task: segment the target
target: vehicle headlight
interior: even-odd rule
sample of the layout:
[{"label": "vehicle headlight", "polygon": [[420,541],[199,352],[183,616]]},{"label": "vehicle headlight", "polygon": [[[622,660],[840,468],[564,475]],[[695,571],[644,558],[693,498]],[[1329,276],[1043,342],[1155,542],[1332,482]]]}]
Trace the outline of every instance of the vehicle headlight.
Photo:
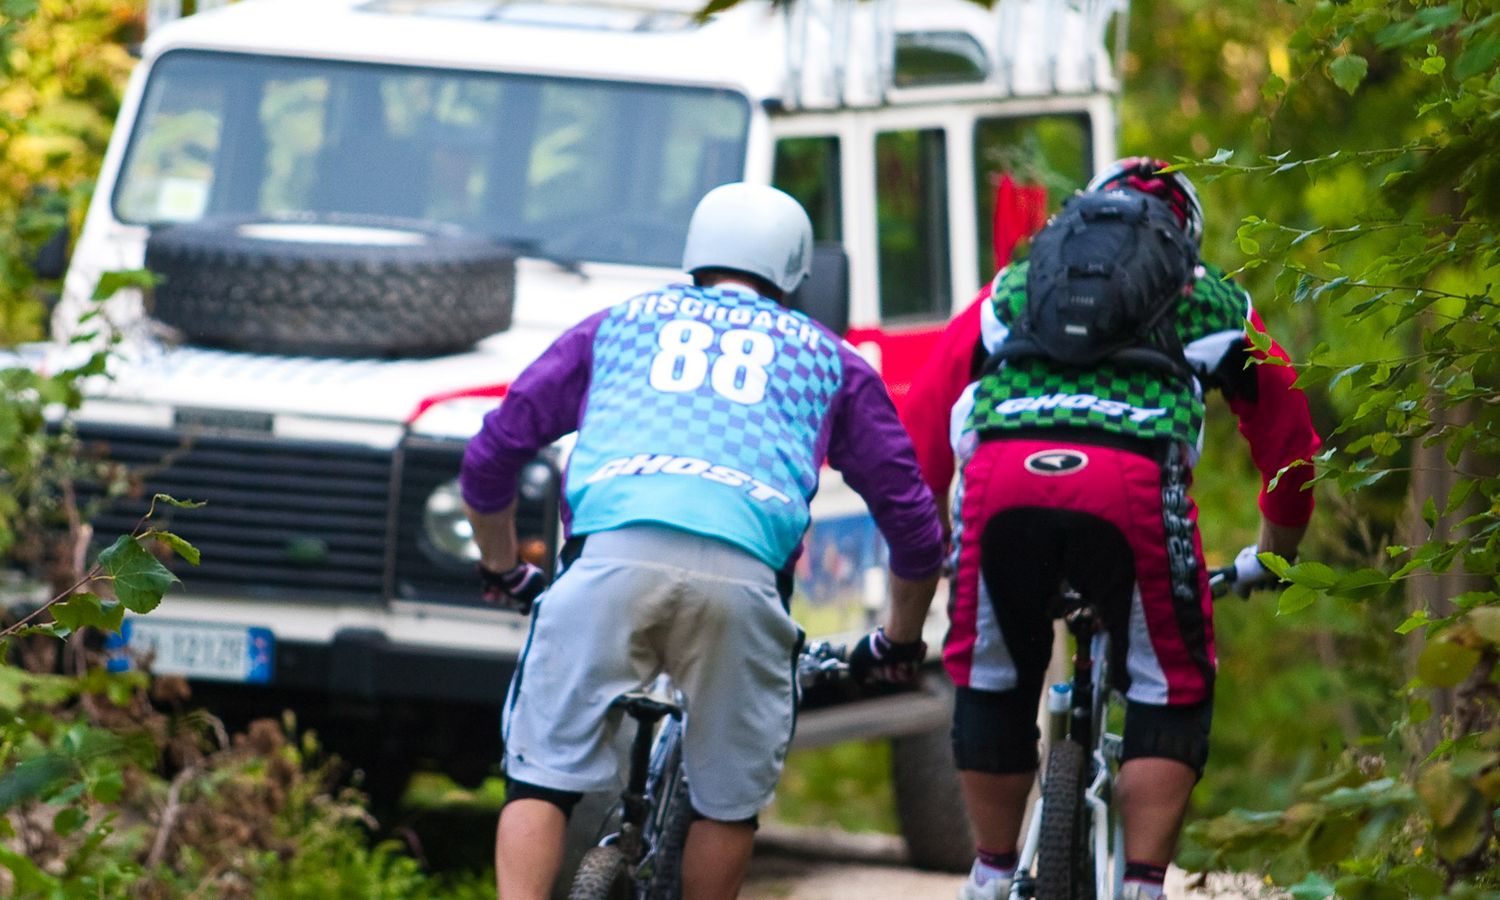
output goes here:
[{"label": "vehicle headlight", "polygon": [[440,485],[432,491],[425,504],[423,518],[424,533],[428,546],[443,556],[458,561],[476,564],[480,557],[479,550],[473,539],[473,529],[466,517],[458,481],[454,479]]},{"label": "vehicle headlight", "polygon": [[[474,564],[480,560],[480,551],[474,540],[473,529],[466,515],[458,480],[452,479],[436,487],[429,495],[424,506],[423,529],[426,546],[448,561]],[[517,491],[520,501],[536,505],[545,502],[555,489],[556,476],[553,468],[545,463],[533,461],[524,466],[519,474]],[[516,550],[521,559],[549,570],[549,548],[546,540],[522,533]]]}]

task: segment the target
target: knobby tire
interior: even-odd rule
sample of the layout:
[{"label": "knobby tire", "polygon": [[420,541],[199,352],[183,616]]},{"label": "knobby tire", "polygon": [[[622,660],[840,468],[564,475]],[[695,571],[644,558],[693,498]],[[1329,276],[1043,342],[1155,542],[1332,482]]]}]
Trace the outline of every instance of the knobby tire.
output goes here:
[{"label": "knobby tire", "polygon": [[618,848],[613,846],[603,846],[590,849],[582,858],[568,895],[569,900],[631,900],[633,893],[633,883],[626,858]]},{"label": "knobby tire", "polygon": [[1092,897],[1094,889],[1092,849],[1084,799],[1089,767],[1089,753],[1083,746],[1071,740],[1062,740],[1055,743],[1049,752],[1042,790],[1043,803],[1038,854],[1036,900],[1081,900]]}]

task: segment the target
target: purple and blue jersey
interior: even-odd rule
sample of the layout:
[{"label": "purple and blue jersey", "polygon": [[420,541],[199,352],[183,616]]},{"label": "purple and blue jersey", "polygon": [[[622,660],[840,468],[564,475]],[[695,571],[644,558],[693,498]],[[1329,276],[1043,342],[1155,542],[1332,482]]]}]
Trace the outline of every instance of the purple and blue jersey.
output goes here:
[{"label": "purple and blue jersey", "polygon": [[913,451],[878,374],[850,347],[814,320],[736,285],[705,288],[678,285],[638,296],[589,318],[562,335],[512,386],[502,406],[490,413],[465,454],[462,483],[465,501],[480,513],[503,509],[514,497],[516,472],[536,451],[569,432],[579,432],[565,471],[566,518],[571,533],[586,534],[640,522],[658,523],[726,541],[779,569],[791,559],[809,523],[809,506],[825,459],[865,499],[890,545],[892,570],[907,578],[935,573],[941,557],[941,533],[931,495],[919,476]]}]

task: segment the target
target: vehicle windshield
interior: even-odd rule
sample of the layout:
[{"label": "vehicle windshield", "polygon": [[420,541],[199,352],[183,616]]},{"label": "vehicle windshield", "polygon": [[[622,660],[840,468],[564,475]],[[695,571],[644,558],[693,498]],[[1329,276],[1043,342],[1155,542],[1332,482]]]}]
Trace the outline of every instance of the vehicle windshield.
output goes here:
[{"label": "vehicle windshield", "polygon": [[314,213],[427,220],[457,225],[517,246],[525,255],[678,267],[691,210],[709,188],[742,178],[749,106],[745,96],[725,90],[176,50],[161,57],[152,73],[113,199],[116,215],[123,222],[157,225],[223,217],[289,217]]}]

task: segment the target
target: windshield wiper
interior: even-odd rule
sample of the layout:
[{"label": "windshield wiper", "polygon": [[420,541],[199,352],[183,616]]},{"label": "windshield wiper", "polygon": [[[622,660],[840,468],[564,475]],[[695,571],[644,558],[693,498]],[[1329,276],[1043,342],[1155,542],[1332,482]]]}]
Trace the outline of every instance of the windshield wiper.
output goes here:
[{"label": "windshield wiper", "polygon": [[586,282],[590,277],[583,267],[583,261],[578,258],[549,252],[544,250],[541,242],[533,238],[521,238],[502,237],[494,239],[496,243],[524,257],[542,260],[553,264],[563,271],[575,275]]}]

